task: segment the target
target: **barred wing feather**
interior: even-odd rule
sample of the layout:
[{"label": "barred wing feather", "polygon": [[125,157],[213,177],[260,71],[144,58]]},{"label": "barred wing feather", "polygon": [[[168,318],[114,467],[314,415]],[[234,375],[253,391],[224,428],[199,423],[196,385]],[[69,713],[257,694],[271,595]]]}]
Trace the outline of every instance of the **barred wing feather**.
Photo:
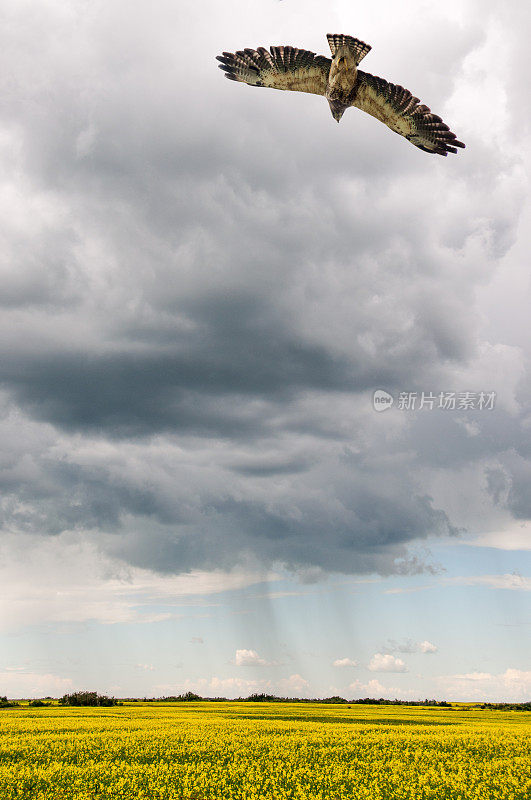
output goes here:
[{"label": "barred wing feather", "polygon": [[271,47],[269,51],[262,47],[255,50],[247,49],[233,53],[226,52],[216,58],[221,62],[220,67],[228,79],[244,82],[252,86],[267,87],[283,90],[299,91],[321,95],[325,95],[331,63],[331,59],[306,50],[287,46],[283,47]]},{"label": "barred wing feather", "polygon": [[457,153],[457,148],[465,148],[464,144],[457,140],[456,136],[442,120],[439,116],[434,114],[405,88],[388,82],[383,79],[358,70],[358,80],[350,98],[350,104],[368,113],[384,123],[392,130],[401,135],[423,151],[446,156],[448,152]]}]

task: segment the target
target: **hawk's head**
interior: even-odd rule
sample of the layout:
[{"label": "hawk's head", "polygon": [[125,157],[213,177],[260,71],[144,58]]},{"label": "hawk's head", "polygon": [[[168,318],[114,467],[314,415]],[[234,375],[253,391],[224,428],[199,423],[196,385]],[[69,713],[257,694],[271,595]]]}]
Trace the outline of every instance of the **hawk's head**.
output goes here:
[{"label": "hawk's head", "polygon": [[345,111],[348,106],[341,102],[337,100],[332,100],[328,100],[332,115],[337,122],[339,123]]}]

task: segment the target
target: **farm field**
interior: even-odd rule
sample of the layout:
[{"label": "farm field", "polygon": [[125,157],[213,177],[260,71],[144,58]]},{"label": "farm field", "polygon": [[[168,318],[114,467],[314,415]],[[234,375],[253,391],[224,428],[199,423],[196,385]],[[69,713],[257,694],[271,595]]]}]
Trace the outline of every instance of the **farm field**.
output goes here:
[{"label": "farm field", "polygon": [[526,800],[531,797],[531,713],[487,711],[460,706],[449,709],[435,708],[315,704],[225,703],[128,703],[115,708],[25,707],[0,710],[0,799],[5,800],[93,800],[97,798],[129,800],[352,800]]}]

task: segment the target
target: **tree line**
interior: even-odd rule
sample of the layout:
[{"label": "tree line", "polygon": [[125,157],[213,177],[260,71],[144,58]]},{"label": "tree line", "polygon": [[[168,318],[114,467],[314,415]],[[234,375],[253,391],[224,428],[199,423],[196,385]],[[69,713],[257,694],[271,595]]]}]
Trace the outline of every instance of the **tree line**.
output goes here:
[{"label": "tree line", "polygon": [[232,699],[224,697],[203,697],[192,692],[187,692],[183,694],[166,696],[157,698],[128,698],[128,702],[257,702],[280,703],[309,703],[342,704],[353,705],[358,704],[389,705],[429,706],[448,707],[452,706],[449,702],[426,699],[420,701],[378,698],[368,698],[348,700],[339,696],[335,696],[324,698],[281,697],[274,695],[262,693],[255,693],[248,696]]},{"label": "tree line", "polygon": [[[320,698],[281,697],[274,695],[262,693],[255,693],[248,696],[234,699],[223,697],[203,697],[190,691],[181,694],[161,697],[126,698],[121,700],[91,691],[83,690],[64,695],[58,701],[59,705],[66,706],[77,706],[108,707],[121,705],[125,702],[256,702],[279,703],[310,703],[355,705],[406,706],[450,708],[452,704],[444,700],[427,699],[414,701],[410,700],[379,698],[360,698],[349,700],[339,696]],[[483,703],[471,704],[471,707],[487,710],[514,711],[531,711],[531,701],[519,703]],[[18,707],[19,703],[15,701],[9,701],[7,696],[0,696],[0,708]],[[50,706],[51,702],[36,699],[29,702],[29,706],[34,707]],[[52,702],[52,697],[48,697],[44,699]]]}]

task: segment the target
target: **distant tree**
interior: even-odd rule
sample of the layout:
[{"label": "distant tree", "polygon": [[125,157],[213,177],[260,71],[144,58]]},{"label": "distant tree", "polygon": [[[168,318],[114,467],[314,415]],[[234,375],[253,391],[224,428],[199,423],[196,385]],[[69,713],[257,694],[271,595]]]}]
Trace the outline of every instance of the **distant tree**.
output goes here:
[{"label": "distant tree", "polygon": [[111,698],[104,695],[100,695],[96,692],[83,691],[80,691],[69,694],[65,694],[59,701],[60,705],[73,706],[95,706],[104,707],[115,706],[119,704],[119,701],[113,697]]},{"label": "distant tree", "polygon": [[167,696],[160,698],[144,698],[144,701],[153,702],[153,701],[166,702],[193,702],[202,701],[206,699],[192,692],[189,691],[179,695],[175,695]]},{"label": "distant tree", "polygon": [[489,710],[512,711],[531,711],[531,701],[527,702],[517,703],[485,703],[480,706],[480,708]]},{"label": "distant tree", "polygon": [[0,696],[0,708],[4,708],[15,707],[19,705],[18,703],[13,701],[9,701],[6,696]]},{"label": "distant tree", "polygon": [[280,702],[282,698],[275,697],[277,696],[261,693],[254,693],[244,699],[253,702]]},{"label": "distant tree", "polygon": [[28,703],[29,707],[46,707],[51,705],[51,702],[44,702],[43,700],[39,699],[34,699],[36,700],[32,700]]},{"label": "distant tree", "polygon": [[346,704],[347,700],[339,696],[334,696],[323,699],[319,702],[325,703],[336,704]]}]

